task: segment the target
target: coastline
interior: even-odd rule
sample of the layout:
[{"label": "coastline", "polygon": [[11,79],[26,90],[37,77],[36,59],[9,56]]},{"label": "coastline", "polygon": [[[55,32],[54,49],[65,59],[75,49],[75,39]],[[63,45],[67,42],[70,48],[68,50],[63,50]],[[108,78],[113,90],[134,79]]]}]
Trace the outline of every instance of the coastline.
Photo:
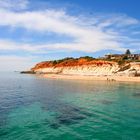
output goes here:
[{"label": "coastline", "polygon": [[113,76],[115,75],[109,76],[95,76],[87,75],[89,76],[85,75],[72,75],[56,74],[41,74],[43,75],[38,75],[45,78],[57,79],[61,79],[74,80],[88,80],[99,81],[97,80],[102,81],[108,81],[113,82],[117,81],[122,82],[140,82],[140,77],[136,77],[122,76]]}]

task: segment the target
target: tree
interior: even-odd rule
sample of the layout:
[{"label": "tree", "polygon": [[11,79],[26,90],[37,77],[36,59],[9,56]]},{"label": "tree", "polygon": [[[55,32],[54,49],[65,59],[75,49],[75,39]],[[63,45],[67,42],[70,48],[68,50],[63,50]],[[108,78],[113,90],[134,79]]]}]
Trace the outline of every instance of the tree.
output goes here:
[{"label": "tree", "polygon": [[131,53],[129,49],[127,49],[125,54],[128,55],[132,54]]},{"label": "tree", "polygon": [[56,65],[57,63],[57,61],[55,59],[53,62],[53,65]]}]

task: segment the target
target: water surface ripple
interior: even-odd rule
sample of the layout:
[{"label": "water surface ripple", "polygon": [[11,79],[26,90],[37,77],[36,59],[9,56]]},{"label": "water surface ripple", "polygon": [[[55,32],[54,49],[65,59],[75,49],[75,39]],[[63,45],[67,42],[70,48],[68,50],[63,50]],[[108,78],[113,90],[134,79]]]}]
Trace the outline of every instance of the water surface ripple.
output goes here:
[{"label": "water surface ripple", "polygon": [[0,80],[1,78],[0,87],[0,140],[140,140],[140,84],[138,83],[117,82],[97,81],[82,81],[68,80],[46,79],[40,78],[33,75],[21,75],[17,73],[0,73]]}]

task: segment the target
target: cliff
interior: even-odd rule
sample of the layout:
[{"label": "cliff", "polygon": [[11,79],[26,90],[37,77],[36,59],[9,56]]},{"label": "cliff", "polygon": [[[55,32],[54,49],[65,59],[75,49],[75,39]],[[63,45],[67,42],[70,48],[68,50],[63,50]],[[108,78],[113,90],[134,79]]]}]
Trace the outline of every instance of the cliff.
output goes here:
[{"label": "cliff", "polygon": [[101,60],[94,59],[89,57],[85,58],[80,58],[76,59],[72,58],[66,58],[61,60],[53,61],[47,61],[36,64],[31,70],[32,72],[40,74],[58,74],[75,75],[90,75],[101,76],[118,75],[137,76],[139,76],[140,74],[140,63],[125,63],[122,65],[120,65],[116,62]]}]

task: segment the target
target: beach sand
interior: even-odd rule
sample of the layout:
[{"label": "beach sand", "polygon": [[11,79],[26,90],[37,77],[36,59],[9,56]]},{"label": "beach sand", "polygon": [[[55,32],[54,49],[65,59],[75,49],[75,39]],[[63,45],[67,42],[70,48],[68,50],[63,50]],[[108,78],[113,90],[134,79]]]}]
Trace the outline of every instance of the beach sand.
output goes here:
[{"label": "beach sand", "polygon": [[45,78],[49,78],[60,79],[64,79],[79,80],[93,80],[97,81],[95,80],[110,81],[118,81],[133,82],[140,82],[140,77],[136,77],[122,76],[89,76],[85,75],[87,76],[83,75],[71,75],[57,74],[43,74],[42,76]]}]

